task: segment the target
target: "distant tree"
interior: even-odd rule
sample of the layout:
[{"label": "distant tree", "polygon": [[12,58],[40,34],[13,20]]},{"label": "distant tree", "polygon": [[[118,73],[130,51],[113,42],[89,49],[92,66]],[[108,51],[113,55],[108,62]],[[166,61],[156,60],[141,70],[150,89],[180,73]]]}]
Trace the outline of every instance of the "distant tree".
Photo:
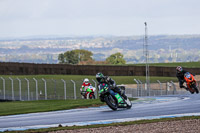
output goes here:
[{"label": "distant tree", "polygon": [[82,62],[86,61],[84,62],[91,60],[89,61],[93,60],[92,57],[93,53],[89,51],[85,50],[78,49],[76,50],[68,51],[63,54],[64,53],[59,54],[58,57],[59,63],[60,63],[64,64],[62,63],[73,64],[79,64],[77,63]]},{"label": "distant tree", "polygon": [[58,55],[59,64],[60,63],[64,63],[65,62],[64,59],[64,54],[62,53]]},{"label": "distant tree", "polygon": [[92,59],[93,53],[87,50],[79,49],[75,50],[72,50],[78,55],[79,61],[79,62],[82,61],[94,60]]},{"label": "distant tree", "polygon": [[118,52],[114,54],[113,54],[107,58],[106,57],[106,61],[110,64],[126,64],[126,63],[125,59],[124,59],[122,54]]},{"label": "distant tree", "polygon": [[77,54],[73,51],[68,51],[64,53],[64,63],[71,64],[78,64],[79,59],[78,54]]}]

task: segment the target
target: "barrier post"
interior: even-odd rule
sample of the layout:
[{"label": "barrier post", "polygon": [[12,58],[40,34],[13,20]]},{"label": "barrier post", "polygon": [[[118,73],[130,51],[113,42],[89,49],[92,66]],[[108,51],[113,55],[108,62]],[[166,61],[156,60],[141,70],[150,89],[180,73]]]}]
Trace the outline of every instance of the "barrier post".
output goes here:
[{"label": "barrier post", "polygon": [[162,84],[158,79],[157,81],[160,85],[160,93],[162,96]]},{"label": "barrier post", "polygon": [[64,98],[66,101],[66,81],[62,79],[61,80],[63,81],[64,85]]},{"label": "barrier post", "polygon": [[20,101],[22,100],[21,93],[21,81],[18,77],[17,79],[19,82],[19,95],[20,99],[19,97]]},{"label": "barrier post", "polygon": [[6,98],[5,95],[5,80],[2,76],[1,78],[3,81],[3,93],[4,97],[3,95],[5,101]]},{"label": "barrier post", "polygon": [[134,80],[137,84],[137,96],[139,96],[139,83],[135,78]]},{"label": "barrier post", "polygon": [[95,94],[96,100],[98,97],[98,90],[96,81],[92,79],[93,83],[94,82],[96,90]]},{"label": "barrier post", "polygon": [[30,90],[29,81],[26,77],[25,79],[27,82],[28,95],[28,102],[30,99]]},{"label": "barrier post", "polygon": [[12,94],[12,100],[14,100],[14,89],[13,80],[10,76],[9,79],[11,80],[11,84]]},{"label": "barrier post", "polygon": [[72,79],[71,81],[74,85],[74,99],[77,99],[76,92],[76,84]]},{"label": "barrier post", "polygon": [[57,87],[56,83],[56,80],[52,79],[52,80],[54,83],[54,98],[57,99],[57,93],[56,90],[57,92],[56,85]]},{"label": "barrier post", "polygon": [[38,100],[38,81],[34,78],[32,79],[35,81],[36,85],[36,100]]},{"label": "barrier post", "polygon": [[142,92],[143,86],[142,87],[143,84],[139,79],[137,80],[140,84],[140,96],[142,96]]},{"label": "barrier post", "polygon": [[173,86],[173,93],[175,96],[176,91],[176,87],[173,81],[171,81],[171,83]]},{"label": "barrier post", "polygon": [[47,88],[46,81],[43,77],[42,80],[44,81],[45,93],[45,100],[47,100]]}]

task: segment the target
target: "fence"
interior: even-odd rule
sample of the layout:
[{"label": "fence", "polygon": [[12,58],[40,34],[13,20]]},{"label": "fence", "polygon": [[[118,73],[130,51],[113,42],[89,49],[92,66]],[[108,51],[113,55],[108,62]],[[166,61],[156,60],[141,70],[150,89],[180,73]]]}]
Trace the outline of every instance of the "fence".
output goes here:
[{"label": "fence", "polygon": [[[133,97],[150,96],[156,96],[167,95],[184,94],[188,92],[184,89],[180,89],[179,87],[179,84],[172,81],[164,83],[162,83],[158,80],[157,79],[157,83],[151,83],[150,85],[150,89],[147,89],[146,84],[141,81],[137,79],[134,79],[134,80],[137,84],[138,85],[134,88],[126,88],[126,93],[128,97]],[[199,89],[200,81],[197,81],[197,86]]]},{"label": "fence", "polygon": [[[22,101],[39,100],[59,99],[81,99],[80,90],[82,83],[82,81],[78,81],[59,79],[61,80],[49,79],[34,79],[36,78],[31,79],[25,78],[21,79],[17,78],[5,78],[1,77],[0,80],[0,99],[5,100],[18,100]],[[97,83],[93,79],[92,81],[94,86],[96,87]]]},{"label": "fence", "polygon": [[[40,100],[61,99],[81,99],[80,90],[81,84],[82,86],[82,81],[66,80],[62,79],[58,80],[52,79],[38,79],[32,78],[34,79],[26,78],[5,78],[1,77],[0,80],[0,99],[3,100],[18,100],[23,101]],[[130,88],[126,88],[126,93],[128,97],[152,96],[159,95],[163,95],[182,94],[187,92],[183,89],[179,90],[176,84],[171,81],[166,83],[161,83],[158,79],[158,83],[151,83],[150,88],[148,91],[145,85],[142,81],[135,79],[133,80],[137,83],[136,87]],[[91,80],[92,84],[97,88],[97,84],[95,80]],[[98,98],[98,91],[95,92],[96,98]],[[199,83],[198,81],[198,85],[199,87]]]}]

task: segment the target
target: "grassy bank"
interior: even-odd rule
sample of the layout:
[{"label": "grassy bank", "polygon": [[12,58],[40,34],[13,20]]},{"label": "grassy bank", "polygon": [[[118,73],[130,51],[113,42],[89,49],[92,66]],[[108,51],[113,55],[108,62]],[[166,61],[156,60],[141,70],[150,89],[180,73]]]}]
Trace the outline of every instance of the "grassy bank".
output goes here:
[{"label": "grassy bank", "polygon": [[[76,100],[48,100],[30,101],[17,101],[11,102],[13,101],[5,102],[0,102],[0,116],[10,115],[23,114],[29,113],[44,112],[61,110],[65,110],[79,108],[83,108],[101,106],[106,104],[102,102],[98,99],[91,99],[93,100],[87,99],[78,99]],[[130,98],[130,100],[136,100],[136,98]]]},{"label": "grassy bank", "polygon": [[105,104],[98,99],[89,100],[85,99],[80,99],[76,100],[50,100],[32,101],[24,101],[6,102],[1,102],[0,105],[0,116],[11,115],[21,114],[30,113],[41,112],[45,112],[59,110],[66,110],[71,109],[84,107],[99,106]]},{"label": "grassy bank", "polygon": [[[81,81],[81,84],[84,78],[89,78],[91,83],[93,83],[92,80],[92,79],[96,81],[95,74],[94,76],[88,75],[24,75],[12,76],[14,75],[10,76],[4,75],[2,76],[0,77],[2,77],[8,80],[9,80],[8,78],[10,77],[14,79],[18,78],[22,79],[26,78],[31,80],[32,82],[33,80],[33,78],[39,79],[41,80],[43,78],[49,80],[53,79],[58,80],[65,79],[63,80],[68,80]],[[143,76],[109,76],[115,80],[117,84],[134,84],[136,83],[132,80],[135,79],[133,78],[138,79],[142,81],[143,81],[147,80],[145,78],[147,77]],[[158,78],[161,82],[172,81],[170,80],[174,81],[177,81],[177,78],[175,77],[165,77],[151,76],[150,78],[151,82],[157,82]],[[16,82],[18,82],[17,79]]]},{"label": "grassy bank", "polygon": [[[148,65],[153,66],[157,66],[170,67],[174,67],[181,66],[187,68],[200,68],[200,62],[175,62],[173,63],[151,63]],[[141,66],[145,66],[145,64],[134,64],[132,65]]]}]

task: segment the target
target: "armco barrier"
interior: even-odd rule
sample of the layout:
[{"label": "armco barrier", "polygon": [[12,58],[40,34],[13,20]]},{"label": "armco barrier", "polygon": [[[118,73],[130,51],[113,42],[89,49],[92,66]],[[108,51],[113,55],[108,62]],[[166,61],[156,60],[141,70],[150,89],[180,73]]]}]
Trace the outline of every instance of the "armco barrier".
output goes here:
[{"label": "armco barrier", "polygon": [[[101,72],[105,74],[105,75],[116,76],[145,76],[145,66],[130,66],[126,65],[122,66],[106,65],[79,65],[59,64],[44,64],[24,63],[3,62],[0,62],[0,74],[3,75],[28,75],[49,74],[55,74],[76,75],[94,75],[99,72]],[[174,77],[176,73],[175,67],[162,67],[150,66],[150,76],[165,76]],[[187,68],[185,69],[195,74],[200,74],[200,68]]]}]

